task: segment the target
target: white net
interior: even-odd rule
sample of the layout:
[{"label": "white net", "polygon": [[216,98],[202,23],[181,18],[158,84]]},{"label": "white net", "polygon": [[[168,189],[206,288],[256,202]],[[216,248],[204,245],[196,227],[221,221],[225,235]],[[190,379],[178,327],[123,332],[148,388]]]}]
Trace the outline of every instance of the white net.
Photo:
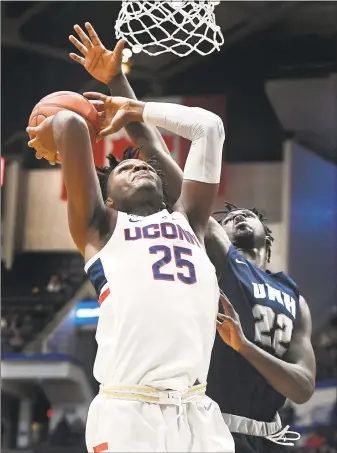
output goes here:
[{"label": "white net", "polygon": [[115,25],[116,37],[126,39],[134,54],[142,51],[153,56],[159,55],[166,52],[170,52],[180,57],[186,56],[195,51],[202,55],[207,55],[215,50],[219,50],[224,41],[220,27],[216,25],[214,9],[219,2],[210,0],[206,1],[130,1],[124,0]]}]

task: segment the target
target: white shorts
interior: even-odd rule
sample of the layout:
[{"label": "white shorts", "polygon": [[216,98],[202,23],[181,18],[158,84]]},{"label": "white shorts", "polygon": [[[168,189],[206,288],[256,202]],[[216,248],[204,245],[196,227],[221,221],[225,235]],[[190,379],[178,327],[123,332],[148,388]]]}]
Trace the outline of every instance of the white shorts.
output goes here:
[{"label": "white shorts", "polygon": [[234,453],[235,449],[233,437],[224,421],[218,405],[205,395],[198,401],[187,402],[180,405],[151,403],[139,401],[112,398],[104,394],[98,394],[91,404],[89,409],[86,430],[86,441],[88,452],[100,453],[113,452],[211,452]]}]

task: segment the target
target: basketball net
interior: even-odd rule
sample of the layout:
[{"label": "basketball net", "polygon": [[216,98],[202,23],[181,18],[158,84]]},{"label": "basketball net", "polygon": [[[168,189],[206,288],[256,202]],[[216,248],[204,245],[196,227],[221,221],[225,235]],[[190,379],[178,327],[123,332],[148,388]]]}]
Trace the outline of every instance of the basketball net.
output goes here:
[{"label": "basketball net", "polygon": [[134,1],[124,0],[115,25],[116,39],[126,39],[133,53],[144,52],[152,56],[156,56],[166,52],[170,52],[180,57],[186,56],[195,51],[202,55],[207,55],[215,50],[219,50],[224,41],[220,27],[216,25],[214,9],[220,2],[212,0],[202,1],[180,1],[176,0],[166,1]]}]

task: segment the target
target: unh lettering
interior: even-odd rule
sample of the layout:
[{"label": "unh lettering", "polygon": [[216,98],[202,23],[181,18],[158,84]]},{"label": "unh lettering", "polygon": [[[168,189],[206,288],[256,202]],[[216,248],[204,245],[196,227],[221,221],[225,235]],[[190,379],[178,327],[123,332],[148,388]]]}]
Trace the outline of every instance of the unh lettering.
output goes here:
[{"label": "unh lettering", "polygon": [[274,288],[267,284],[262,284],[252,283],[254,291],[254,297],[257,299],[264,299],[268,297],[269,300],[278,302],[282,305],[292,314],[295,319],[296,315],[296,304],[294,299],[286,293],[280,291]]},{"label": "unh lettering", "polygon": [[194,244],[199,246],[198,242],[195,236],[189,232],[185,230],[180,226],[169,222],[166,222],[158,224],[152,224],[141,227],[126,228],[124,231],[125,241],[134,241],[142,239],[153,239],[162,238],[174,240],[175,239],[179,239],[184,241],[190,244]]}]

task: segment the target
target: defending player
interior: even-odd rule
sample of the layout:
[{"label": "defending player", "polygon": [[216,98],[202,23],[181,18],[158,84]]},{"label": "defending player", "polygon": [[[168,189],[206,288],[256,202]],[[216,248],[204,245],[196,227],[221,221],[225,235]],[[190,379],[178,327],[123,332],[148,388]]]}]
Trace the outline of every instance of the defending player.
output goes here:
[{"label": "defending player", "polygon": [[286,398],[298,404],[308,401],[312,395],[315,387],[315,360],[311,342],[311,316],[306,302],[299,292],[297,285],[284,272],[272,273],[265,269],[270,258],[272,239],[271,233],[258,209],[240,209],[227,203],[221,226],[212,219],[209,224],[207,239],[207,251],[218,271],[219,283],[227,297],[222,297],[223,313],[218,324],[218,331],[220,335],[216,337],[208,380],[208,394],[218,402],[225,419],[235,439],[236,453],[275,453],[290,445],[300,436],[295,433],[288,431],[288,427],[283,428],[277,412],[283,405]]},{"label": "defending player", "polygon": [[[234,319],[226,318],[219,330],[226,345],[217,334],[209,376],[208,393],[219,402],[223,412],[232,415],[225,415],[233,433],[240,431],[244,434],[234,434],[237,453],[270,453],[285,448],[273,443],[276,441],[286,446],[277,412],[287,398],[299,403],[309,400],[314,388],[315,362],[310,341],[311,325],[310,313],[306,303],[299,295],[297,286],[284,274],[267,274],[264,269],[269,258],[272,239],[270,231],[257,211],[244,210],[240,219],[240,210],[234,211],[223,222],[224,230],[214,219],[210,220],[206,245],[219,274],[221,286],[226,292],[240,316],[241,322],[228,302],[223,298],[227,313]],[[90,74],[109,85],[111,94],[135,96],[120,68],[122,42],[118,44],[114,53],[107,51],[99,40],[84,51],[72,36],[71,40],[83,54],[84,58],[72,54],[72,58],[85,66]],[[155,156],[165,170],[171,196],[175,198],[180,187],[181,171],[173,161],[168,165],[165,146],[155,128],[144,129],[144,125],[134,123],[127,126],[127,132],[136,144],[146,143],[142,151],[145,159]],[[248,260],[239,257],[231,240],[240,247],[240,241],[254,247],[242,250]],[[100,67],[90,64],[98,54],[104,56]],[[90,37],[94,34],[91,24],[86,24]],[[241,417],[249,418],[243,424]],[[234,350],[241,348],[241,353]]]},{"label": "defending player", "polygon": [[221,118],[205,110],[164,103],[146,103],[96,94],[95,98],[103,101],[110,124],[102,134],[116,131],[132,121],[162,127],[191,140],[191,149],[186,163],[181,193],[172,213],[167,210],[162,181],[152,166],[137,159],[134,151],[127,151],[123,161],[108,169],[105,180],[106,199],[104,203],[95,169],[88,129],[85,121],[78,115],[65,110],[26,130],[34,137],[28,144],[37,150],[37,156],[53,161],[58,150],[62,161],[62,171],[67,190],[69,227],[74,241],[86,262],[86,271],[97,292],[101,307],[96,337],[98,348],[93,374],[101,384],[100,392],[91,405],[88,416],[86,438],[88,450],[116,452],[163,451],[234,452],[234,443],[216,404],[204,398],[206,381],[215,332],[219,293],[215,271],[202,246],[212,203],[217,191],[220,178],[224,132]]}]

